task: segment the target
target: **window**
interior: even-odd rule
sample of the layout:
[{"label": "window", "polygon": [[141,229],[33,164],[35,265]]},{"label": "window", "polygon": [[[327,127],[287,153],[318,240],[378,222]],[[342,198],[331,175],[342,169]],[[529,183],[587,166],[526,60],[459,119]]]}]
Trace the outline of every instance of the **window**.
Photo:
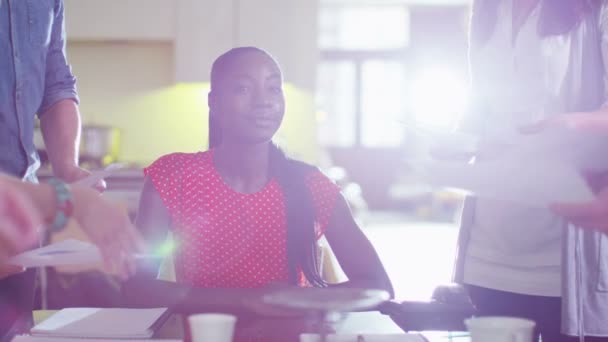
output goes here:
[{"label": "window", "polygon": [[405,119],[406,108],[405,103],[406,74],[404,65],[402,61],[384,60],[367,60],[362,63],[361,86],[361,145],[369,147],[394,147],[401,143],[404,131],[402,123]]},{"label": "window", "polygon": [[317,98],[320,142],[325,146],[348,147],[358,146],[371,147],[394,147],[401,143],[403,133],[399,121],[403,119],[406,109],[404,101],[406,90],[407,49],[409,42],[409,13],[406,5],[365,6],[339,5],[327,5],[321,9],[320,18],[319,44],[322,58],[318,71]]},{"label": "window", "polygon": [[407,46],[409,41],[409,16],[405,6],[347,6],[329,6],[321,8],[319,21],[320,25],[319,46],[324,49],[369,50],[398,49]]},{"label": "window", "polygon": [[318,83],[318,88],[323,90],[318,92],[317,99],[318,107],[321,108],[318,113],[319,129],[319,138],[322,145],[327,145],[346,147],[354,145],[356,140],[355,136],[356,124],[352,117],[356,110],[356,69],[355,63],[348,61],[328,61],[320,64],[319,68]]}]

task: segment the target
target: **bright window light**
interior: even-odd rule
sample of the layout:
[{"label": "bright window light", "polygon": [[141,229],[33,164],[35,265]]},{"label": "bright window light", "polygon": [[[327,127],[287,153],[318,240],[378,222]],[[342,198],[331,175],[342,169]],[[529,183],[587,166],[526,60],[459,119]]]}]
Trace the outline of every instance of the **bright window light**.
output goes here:
[{"label": "bright window light", "polygon": [[404,64],[396,61],[374,60],[369,60],[362,64],[362,85],[361,98],[362,110],[361,133],[361,144],[366,147],[395,147],[401,144],[404,133],[403,126],[400,122],[406,109],[406,104],[404,94],[406,87],[406,72]]},{"label": "bright window light", "polygon": [[409,43],[409,13],[407,7],[400,5],[369,6],[359,5],[349,6],[323,6],[320,11],[319,22],[319,46],[324,49],[354,49],[361,50],[394,49],[405,48]]},{"label": "bright window light", "polygon": [[421,68],[419,72],[412,83],[411,96],[411,108],[413,117],[417,124],[445,128],[452,128],[466,109],[469,99],[469,88],[466,76],[450,67],[436,66],[428,68]]}]

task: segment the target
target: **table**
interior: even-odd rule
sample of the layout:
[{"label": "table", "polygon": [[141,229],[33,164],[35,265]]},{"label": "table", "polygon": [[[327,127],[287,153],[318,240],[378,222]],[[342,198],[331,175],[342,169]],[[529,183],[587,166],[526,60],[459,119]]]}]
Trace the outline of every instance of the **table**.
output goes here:
[{"label": "table", "polygon": [[[301,332],[312,332],[316,330],[314,320],[289,319],[273,318],[267,319],[241,321],[237,329],[237,336],[234,342],[261,341],[267,342],[282,341],[297,341]],[[342,334],[400,334],[404,331],[387,316],[375,311],[366,312],[348,313],[346,317],[330,327],[337,333]],[[185,339],[183,320],[181,315],[172,315],[154,337],[157,339]],[[430,342],[469,342],[470,340],[467,333],[459,332],[454,333],[425,331],[420,333]],[[34,314],[35,323],[39,323],[53,314],[56,310],[36,310]]]},{"label": "table", "polygon": [[[234,342],[272,342],[279,341],[284,342],[299,341],[299,334],[306,332],[319,332],[318,320],[311,319],[270,318],[260,319],[238,319]],[[387,316],[376,311],[345,314],[345,317],[332,324],[325,325],[322,329],[330,329],[339,334],[400,334],[404,331]],[[155,337],[161,339],[181,339],[188,340],[184,330],[182,315],[173,315],[159,331]],[[430,342],[466,342],[470,341],[468,334],[460,332],[449,334],[445,332],[420,332]]]}]

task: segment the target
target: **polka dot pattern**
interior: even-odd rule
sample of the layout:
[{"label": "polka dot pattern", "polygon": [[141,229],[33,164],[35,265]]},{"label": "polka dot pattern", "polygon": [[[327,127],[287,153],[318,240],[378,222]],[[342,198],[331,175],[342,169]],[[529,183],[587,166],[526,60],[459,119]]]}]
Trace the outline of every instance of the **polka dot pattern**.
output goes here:
[{"label": "polka dot pattern", "polygon": [[[288,278],[287,257],[287,231],[284,193],[275,178],[258,192],[250,194],[236,192],[225,183],[213,165],[213,150],[205,152],[193,153],[176,153],[164,156],[144,170],[161,197],[172,218],[172,228],[178,247],[175,257],[176,275],[178,282],[198,287],[250,288],[261,287],[273,282],[286,282]],[[318,170],[306,175],[305,181],[311,192],[315,210],[315,228],[318,238],[324,233],[332,214],[339,191],[338,187]]]}]

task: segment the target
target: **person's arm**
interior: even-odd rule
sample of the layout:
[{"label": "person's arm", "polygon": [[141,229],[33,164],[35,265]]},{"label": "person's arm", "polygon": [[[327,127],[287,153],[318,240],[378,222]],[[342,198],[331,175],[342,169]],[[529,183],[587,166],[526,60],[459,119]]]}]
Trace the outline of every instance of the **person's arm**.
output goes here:
[{"label": "person's arm", "polygon": [[29,198],[15,187],[4,182],[0,178],[0,279],[25,271],[23,267],[5,263],[11,257],[35,245],[38,239],[37,231],[42,224],[42,220],[35,209]]},{"label": "person's arm", "polygon": [[73,100],[60,100],[47,109],[40,117],[40,124],[47,153],[52,166],[54,175],[68,182],[72,182],[88,176],[90,173],[82,169],[78,165],[78,154],[81,128],[80,117],[77,105]]},{"label": "person's arm", "polygon": [[[168,210],[164,204],[160,195],[154,186],[152,181],[149,177],[145,177],[142,192],[140,198],[138,211],[135,223],[144,240],[148,250],[157,253],[165,243],[171,226],[171,218]],[[146,267],[142,267],[138,272],[137,277],[144,279],[156,279],[160,265],[160,260],[153,259],[146,262]],[[164,256],[159,254],[159,258]],[[173,251],[164,251],[168,253]]]},{"label": "person's arm", "polygon": [[16,186],[10,184],[1,177],[0,180],[0,265],[5,263],[9,258],[21,252],[34,245],[37,241],[37,232],[42,225],[42,219],[31,200]]},{"label": "person's arm", "polygon": [[331,247],[341,267],[349,280],[343,283],[332,285],[359,288],[372,288],[386,290],[393,297],[394,291],[390,280],[373,246],[361,230],[353,217],[346,201],[342,195],[338,195],[337,201],[328,226],[325,232],[325,236]]},{"label": "person's arm", "polygon": [[[73,213],[72,217],[77,221],[93,243],[99,247],[107,267],[122,277],[126,277],[133,272],[134,267],[132,255],[142,249],[140,238],[131,223],[128,216],[122,209],[107,201],[92,189],[72,185],[69,190],[72,195]],[[29,213],[22,213],[35,217],[39,217],[48,224],[53,221],[57,212],[56,194],[54,188],[47,184],[37,184],[27,183],[15,178],[0,174],[0,187],[14,189],[27,197],[33,208]],[[38,229],[43,229],[47,225],[41,225]],[[17,213],[13,212],[8,214],[14,215]]]},{"label": "person's arm", "polygon": [[[76,89],[76,80],[67,61],[66,52],[66,38],[63,0],[55,0],[54,15],[46,61],[44,95],[38,113],[40,120],[40,125],[47,153],[55,175],[68,182],[74,182],[91,174],[78,166],[78,157],[81,129],[81,119],[78,107],[79,100]],[[101,182],[97,187],[103,189]]]}]

